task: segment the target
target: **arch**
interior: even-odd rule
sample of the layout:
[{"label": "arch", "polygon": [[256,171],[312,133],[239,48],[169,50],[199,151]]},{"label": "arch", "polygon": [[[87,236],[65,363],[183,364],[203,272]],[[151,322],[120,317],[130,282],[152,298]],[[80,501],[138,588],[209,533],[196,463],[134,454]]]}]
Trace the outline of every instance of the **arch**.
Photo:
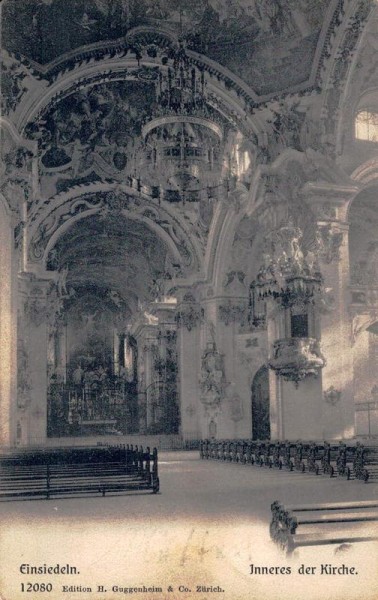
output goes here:
[{"label": "arch", "polygon": [[[216,290],[220,291],[227,267],[231,250],[236,232],[243,218],[260,217],[262,211],[270,211],[268,196],[271,196],[269,180],[276,178],[277,185],[274,193],[282,200],[281,207],[285,199],[286,193],[282,182],[287,179],[287,186],[297,186],[295,190],[299,192],[298,181],[300,186],[304,186],[315,172],[319,165],[325,172],[326,177],[332,174],[335,179],[341,176],[338,172],[334,173],[320,154],[314,153],[306,153],[287,147],[275,160],[271,165],[258,165],[254,173],[249,190],[241,184],[229,195],[223,206],[219,206],[211,227],[205,261],[207,278]],[[303,215],[307,215],[311,209],[303,200]],[[293,180],[289,179],[293,171],[293,164],[299,170],[293,176]],[[297,213],[302,207],[297,204],[302,202],[299,198],[295,207]],[[275,219],[279,213],[275,209],[271,215]],[[271,223],[272,227],[278,226],[278,223]],[[253,260],[252,253],[254,249],[251,246],[251,260]],[[258,234],[261,238],[263,234],[261,230]],[[225,205],[228,200],[230,205]]]},{"label": "arch", "polygon": [[[159,62],[144,57],[140,60],[130,57],[120,58],[116,56],[112,58],[104,57],[100,64],[83,59],[79,54],[81,60],[79,65],[74,69],[63,70],[51,85],[42,94],[39,86],[34,92],[27,94],[20,104],[20,108],[17,112],[16,127],[19,131],[23,131],[26,125],[48,109],[50,105],[63,99],[75,90],[113,81],[132,81],[149,82],[138,77],[141,67],[154,70],[158,67],[164,71],[168,69]],[[260,118],[246,114],[244,101],[223,85],[215,74],[218,71],[222,79],[232,81],[232,87],[240,88],[242,96],[248,99],[255,96],[252,90],[240,80],[236,81],[235,76],[222,66],[212,61],[209,66],[203,57],[189,50],[188,54],[193,65],[208,72],[208,90],[210,97],[209,104],[224,115],[232,123],[257,134],[261,127]]]},{"label": "arch", "polygon": [[351,179],[352,179],[364,185],[374,184],[374,183],[378,178],[378,158],[374,158],[365,162],[355,169],[351,175]]},{"label": "arch", "polygon": [[27,148],[32,152],[36,152],[38,145],[36,141],[32,141],[22,136],[21,136],[19,132],[13,123],[6,118],[0,116],[0,129],[3,128],[8,133],[12,140],[15,146],[23,146]]},{"label": "arch", "polygon": [[262,167],[259,165],[254,173],[249,191],[244,185],[240,185],[234,190],[235,198],[231,192],[224,202],[218,206],[214,216],[209,235],[205,260],[205,271],[208,281],[211,281],[214,289],[220,291],[225,274],[231,249],[236,231],[241,221],[246,215],[251,216],[258,206],[258,199],[261,185]]},{"label": "arch", "polygon": [[264,365],[258,370],[253,379],[251,389],[252,419],[252,439],[256,440],[258,439],[263,440],[270,439],[270,409],[269,386],[269,371],[268,367]]},{"label": "arch", "polygon": [[29,239],[28,252],[30,259],[30,266],[42,263],[46,265],[48,254],[63,234],[75,223],[92,215],[107,211],[111,214],[112,210],[107,200],[107,194],[115,194],[116,198],[121,197],[122,201],[114,214],[121,214],[127,219],[142,223],[157,235],[169,249],[174,259],[190,272],[197,272],[202,267],[202,254],[200,246],[197,240],[193,238],[188,227],[183,224],[178,216],[172,215],[168,209],[144,199],[142,194],[135,194],[135,190],[124,186],[117,189],[113,184],[101,184],[86,187],[80,194],[77,188],[48,200],[33,215],[29,229]]}]

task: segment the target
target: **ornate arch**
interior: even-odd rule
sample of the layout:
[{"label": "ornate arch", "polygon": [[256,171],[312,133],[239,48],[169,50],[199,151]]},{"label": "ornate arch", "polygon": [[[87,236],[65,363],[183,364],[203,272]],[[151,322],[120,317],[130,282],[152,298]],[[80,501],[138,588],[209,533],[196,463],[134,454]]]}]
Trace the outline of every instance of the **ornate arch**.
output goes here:
[{"label": "ornate arch", "polygon": [[[229,259],[237,230],[244,219],[249,220],[251,226],[250,239],[259,237],[260,241],[263,236],[263,231],[272,230],[280,225],[280,221],[288,217],[288,212],[291,208],[302,228],[310,230],[315,228],[315,222],[304,191],[305,185],[316,180],[320,176],[325,179],[349,181],[346,176],[337,172],[322,155],[314,151],[300,152],[291,148],[286,148],[271,165],[259,165],[256,169],[249,190],[241,186],[227,197],[227,211],[223,212],[220,208],[210,233],[206,262],[208,277],[214,288],[220,290],[229,264]],[[256,246],[251,246],[251,252],[256,252]],[[311,232],[309,231],[306,237],[311,238]]]},{"label": "ornate arch", "polygon": [[378,178],[378,158],[374,158],[367,161],[355,169],[351,175],[351,179],[361,183],[363,185],[369,185],[374,183]]},{"label": "ornate arch", "polygon": [[[152,84],[156,83],[160,72],[167,72],[168,68],[159,61],[145,56],[137,58],[125,54],[124,50],[119,49],[113,53],[107,53],[104,46],[95,58],[90,58],[90,51],[87,60],[83,56],[86,50],[77,53],[77,61],[64,69],[65,58],[61,60],[61,70],[56,72],[58,65],[54,65],[52,79],[47,83],[43,79],[39,82],[35,82],[35,89],[24,96],[15,115],[15,124],[18,131],[23,131],[27,124],[42,116],[53,106],[57,104],[75,91],[114,81],[135,81]],[[209,105],[219,112],[234,126],[249,135],[257,135],[261,129],[261,123],[258,115],[253,115],[246,111],[246,104],[256,104],[251,97],[258,98],[241,80],[235,81],[235,76],[229,71],[213,61],[208,60],[194,52],[188,51],[189,60],[195,68],[206,73]],[[226,86],[225,81],[231,82]]]},{"label": "ornate arch", "polygon": [[167,209],[161,206],[152,204],[140,195],[135,195],[135,191],[125,187],[115,189],[115,185],[107,184],[90,186],[84,191],[72,189],[68,192],[44,201],[37,209],[30,219],[29,225],[28,248],[29,267],[45,266],[48,254],[59,238],[75,223],[80,220],[95,214],[110,215],[123,215],[125,218],[143,223],[160,238],[169,250],[172,256],[186,274],[196,273],[201,269],[202,261],[202,252],[200,247],[192,237],[189,230],[182,224],[177,216],[172,216]]}]

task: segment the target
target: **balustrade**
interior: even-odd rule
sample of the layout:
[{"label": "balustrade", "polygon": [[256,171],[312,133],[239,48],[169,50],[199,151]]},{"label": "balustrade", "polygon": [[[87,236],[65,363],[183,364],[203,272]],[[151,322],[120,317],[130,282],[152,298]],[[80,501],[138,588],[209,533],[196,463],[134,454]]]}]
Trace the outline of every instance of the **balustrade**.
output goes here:
[{"label": "balustrade", "polygon": [[100,433],[132,433],[137,431],[138,421],[138,410],[136,389],[135,384],[116,379],[112,381],[108,379],[103,382],[98,381],[91,383],[78,384],[70,383],[51,383],[48,390],[48,436],[58,436],[83,434],[91,432]]}]

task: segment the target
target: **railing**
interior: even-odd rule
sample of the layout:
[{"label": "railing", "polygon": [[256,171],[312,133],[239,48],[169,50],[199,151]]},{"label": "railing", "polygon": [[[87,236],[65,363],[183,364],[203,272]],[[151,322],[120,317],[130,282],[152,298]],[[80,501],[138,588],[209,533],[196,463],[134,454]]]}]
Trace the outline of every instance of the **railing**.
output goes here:
[{"label": "railing", "polygon": [[138,405],[135,385],[121,380],[112,382],[107,380],[103,383],[98,381],[79,385],[71,383],[51,383],[48,390],[48,433],[50,437],[56,436],[83,435],[91,432],[100,433],[130,433],[137,430],[138,424]]}]

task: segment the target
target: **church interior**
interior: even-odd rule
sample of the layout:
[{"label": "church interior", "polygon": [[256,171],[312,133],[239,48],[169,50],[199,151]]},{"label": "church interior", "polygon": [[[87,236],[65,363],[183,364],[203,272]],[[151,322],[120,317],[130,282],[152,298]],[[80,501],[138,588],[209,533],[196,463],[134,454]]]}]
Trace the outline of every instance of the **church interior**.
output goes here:
[{"label": "church interior", "polygon": [[[0,237],[0,446],[2,453],[135,445],[161,450],[161,496],[100,501],[56,501],[60,545],[69,557],[71,543],[78,544],[94,566],[90,537],[77,525],[66,540],[64,530],[73,512],[91,523],[92,535],[101,539],[99,520],[108,513],[107,545],[118,544],[117,522],[125,507],[132,528],[145,510],[163,524],[139,541],[148,555],[148,540],[163,534],[169,513],[179,528],[187,517],[205,519],[207,529],[195,528],[196,550],[190,549],[190,526],[185,548],[176,549],[177,573],[191,560],[193,582],[201,571],[197,550],[211,555],[207,575],[214,585],[221,575],[220,556],[244,579],[246,572],[234,547],[238,527],[249,530],[244,557],[254,562],[252,541],[265,527],[266,507],[277,498],[284,501],[372,500],[375,483],[335,481],[299,474],[250,471],[248,484],[244,470],[198,458],[202,440],[257,440],[378,445],[378,1],[374,0],[5,0],[2,4]],[[54,555],[52,531],[40,527],[39,518],[53,522],[54,512],[37,501],[27,508],[31,520],[29,546],[45,562],[36,539]],[[174,530],[168,548],[162,542],[155,572],[163,573],[165,559],[173,560]],[[211,517],[230,544],[204,546],[214,533]],[[348,590],[344,585],[334,590],[333,598],[357,598],[357,583]],[[22,527],[21,508],[17,503],[5,517]],[[240,596],[226,598],[247,598],[248,583],[242,579]],[[235,512],[235,528],[230,525],[229,503]],[[182,477],[185,493],[176,491],[177,478]],[[256,521],[246,526],[248,506]],[[5,527],[2,543],[11,543]],[[273,582],[269,598],[278,598]]]}]

